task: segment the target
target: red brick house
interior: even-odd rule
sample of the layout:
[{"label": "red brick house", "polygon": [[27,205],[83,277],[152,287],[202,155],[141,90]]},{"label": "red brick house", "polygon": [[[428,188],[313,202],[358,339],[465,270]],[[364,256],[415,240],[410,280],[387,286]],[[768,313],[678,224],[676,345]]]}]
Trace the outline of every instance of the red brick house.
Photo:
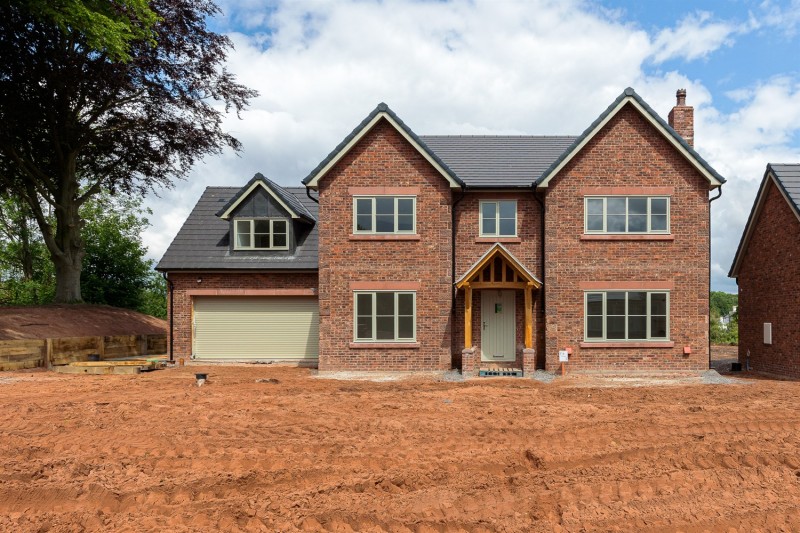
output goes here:
[{"label": "red brick house", "polygon": [[736,278],[739,289],[739,360],[743,365],[749,363],[754,370],[796,377],[800,377],[800,302],[797,295],[800,290],[800,164],[768,164],[736,254],[729,276]]},{"label": "red brick house", "polygon": [[380,104],[303,181],[305,189],[283,188],[258,174],[241,189],[208,188],[156,268],[168,276],[173,356],[203,359],[295,359],[318,364],[320,370],[446,370],[455,366],[470,374],[484,368],[529,372],[536,368],[556,369],[564,351],[571,370],[706,369],[708,362],[709,234],[709,192],[725,182],[693,149],[693,109],[685,104],[685,90],[665,122],[631,89],[627,89],[579,136],[417,136],[386,104]]}]

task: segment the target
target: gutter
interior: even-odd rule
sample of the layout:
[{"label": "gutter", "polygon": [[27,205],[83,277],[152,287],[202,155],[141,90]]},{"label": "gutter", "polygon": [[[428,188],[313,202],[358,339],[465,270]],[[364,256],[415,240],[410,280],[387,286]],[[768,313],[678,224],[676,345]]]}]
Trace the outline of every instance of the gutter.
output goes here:
[{"label": "gutter", "polygon": [[307,185],[306,188],[306,193],[309,199],[310,199],[316,203],[319,204],[319,200],[314,198],[310,193],[310,189]]},{"label": "gutter", "polygon": [[456,207],[463,199],[466,193],[466,185],[461,185],[461,195],[453,202],[451,210],[451,273],[452,293],[451,312],[454,316],[456,312],[457,291],[455,288],[456,264]]},{"label": "gutter", "polygon": [[[708,203],[709,207],[709,264],[708,268],[709,272],[709,292],[708,299],[709,303],[708,326],[708,346],[709,368],[710,370],[712,367],[712,359],[711,348],[712,344],[711,339],[711,327],[710,304],[711,280],[712,271],[711,268],[711,203],[721,197],[722,193],[722,184],[718,188],[718,195],[709,199]],[[737,286],[738,284],[738,278],[737,280]]]},{"label": "gutter", "polygon": [[174,363],[174,358],[173,333],[174,329],[173,324],[174,302],[174,285],[168,277],[168,272],[162,272],[162,275],[168,286],[169,298],[169,361]]}]

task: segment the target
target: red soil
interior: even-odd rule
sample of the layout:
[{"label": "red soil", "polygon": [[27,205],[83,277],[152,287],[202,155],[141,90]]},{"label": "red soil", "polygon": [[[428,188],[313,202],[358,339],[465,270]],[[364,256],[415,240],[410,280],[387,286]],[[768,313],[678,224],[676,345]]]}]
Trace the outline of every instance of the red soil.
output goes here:
[{"label": "red soil", "polygon": [[131,310],[99,305],[80,304],[78,305],[54,305],[23,307],[0,307],[0,340],[35,339],[69,337],[156,334],[167,334],[167,321],[139,313]]},{"label": "red soil", "polygon": [[[0,531],[354,531],[375,532],[538,531],[739,532],[800,530],[800,383],[750,379],[744,384],[603,388],[596,379],[566,377],[548,385],[525,379],[484,380],[448,383],[425,379],[381,383],[314,379],[311,369],[253,366],[190,366],[134,376],[70,376],[37,371],[2,373],[0,382]],[[209,383],[197,388],[194,372],[209,372]]]}]

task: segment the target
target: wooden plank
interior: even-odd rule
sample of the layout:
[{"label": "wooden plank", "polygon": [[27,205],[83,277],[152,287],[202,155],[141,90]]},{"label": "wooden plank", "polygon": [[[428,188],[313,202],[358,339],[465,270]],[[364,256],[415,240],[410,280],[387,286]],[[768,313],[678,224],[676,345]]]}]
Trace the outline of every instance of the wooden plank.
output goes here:
[{"label": "wooden plank", "polygon": [[470,284],[473,289],[524,289],[527,287],[527,283],[521,282],[478,282]]},{"label": "wooden plank", "polygon": [[104,357],[108,358],[143,355],[140,352],[140,346],[138,336],[134,335],[122,335],[118,336],[108,336],[104,337]]},{"label": "wooden plank", "polygon": [[147,354],[163,354],[167,352],[167,334],[161,334],[157,335],[147,335]]},{"label": "wooden plank", "polygon": [[532,342],[533,335],[532,304],[532,290],[529,286],[524,289],[524,318],[525,322],[524,337],[525,348],[530,349],[533,347]]},{"label": "wooden plank", "polygon": [[52,339],[52,353],[51,360],[53,364],[60,365],[67,364],[73,361],[79,361],[86,360],[90,354],[96,354],[99,352],[98,337],[75,337],[73,338],[58,338]]},{"label": "wooden plank", "polygon": [[464,329],[465,327],[464,336],[465,348],[472,348],[472,287],[467,283],[465,294],[465,322]]},{"label": "wooden plank", "polygon": [[35,368],[39,367],[43,365],[43,359],[28,359],[30,360],[15,362],[0,362],[0,371],[20,370],[25,369]]},{"label": "wooden plank", "polygon": [[66,365],[64,366],[57,366],[52,369],[56,372],[67,374],[111,375],[128,375],[141,373],[141,367],[137,366],[116,366],[110,365],[90,367]]},{"label": "wooden plank", "polygon": [[95,367],[118,366],[151,366],[154,364],[145,360],[129,360],[127,361],[88,361],[74,362],[70,363],[70,366],[85,367]]}]

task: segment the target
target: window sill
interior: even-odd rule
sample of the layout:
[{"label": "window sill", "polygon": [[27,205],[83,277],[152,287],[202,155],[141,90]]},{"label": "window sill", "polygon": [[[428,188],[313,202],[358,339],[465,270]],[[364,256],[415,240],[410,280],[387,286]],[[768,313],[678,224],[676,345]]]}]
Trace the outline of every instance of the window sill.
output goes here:
[{"label": "window sill", "polygon": [[522,239],[519,237],[478,237],[475,239],[475,243],[521,243]]},{"label": "window sill", "polygon": [[418,241],[422,239],[419,234],[352,234],[348,236],[350,241]]},{"label": "window sill", "polygon": [[674,241],[674,234],[588,234],[582,234],[579,240],[590,241]]},{"label": "window sill", "polygon": [[384,343],[370,342],[350,342],[349,347],[352,349],[419,349],[421,345],[417,342],[388,342]]},{"label": "window sill", "polygon": [[579,346],[582,348],[673,348],[676,344],[671,341],[646,341],[644,342],[580,342]]}]

